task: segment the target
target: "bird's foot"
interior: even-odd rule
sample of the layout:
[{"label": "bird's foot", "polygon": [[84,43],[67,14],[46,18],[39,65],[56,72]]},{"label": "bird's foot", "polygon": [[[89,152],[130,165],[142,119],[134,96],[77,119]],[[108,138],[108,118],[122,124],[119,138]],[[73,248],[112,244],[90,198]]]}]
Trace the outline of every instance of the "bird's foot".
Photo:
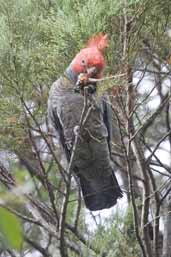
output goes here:
[{"label": "bird's foot", "polygon": [[78,125],[74,127],[73,132],[74,130],[74,135],[77,136],[78,136],[80,129],[80,125],[79,127]]},{"label": "bird's foot", "polygon": [[75,137],[78,137],[82,142],[83,140],[83,139],[80,133],[80,126],[76,125],[78,126],[75,126],[73,130],[74,132]]},{"label": "bird's foot", "polygon": [[73,143],[72,141],[67,141],[66,144],[67,148],[70,152],[71,149],[72,151]]}]

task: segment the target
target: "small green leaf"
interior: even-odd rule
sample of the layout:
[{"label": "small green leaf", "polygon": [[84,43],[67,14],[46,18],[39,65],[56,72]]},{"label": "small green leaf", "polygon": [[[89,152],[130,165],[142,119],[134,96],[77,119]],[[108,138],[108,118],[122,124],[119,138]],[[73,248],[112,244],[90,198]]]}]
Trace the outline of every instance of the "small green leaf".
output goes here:
[{"label": "small green leaf", "polygon": [[22,228],[20,223],[16,216],[5,209],[1,207],[0,208],[0,231],[4,239],[5,243],[11,248],[16,250],[20,250],[21,249],[21,245],[23,240],[22,235]]}]

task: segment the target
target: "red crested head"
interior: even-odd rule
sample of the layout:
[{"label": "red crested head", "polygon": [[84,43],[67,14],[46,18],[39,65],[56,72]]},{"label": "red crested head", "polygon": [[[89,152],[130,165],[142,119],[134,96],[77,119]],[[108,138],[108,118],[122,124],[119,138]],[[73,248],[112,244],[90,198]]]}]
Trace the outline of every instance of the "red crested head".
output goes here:
[{"label": "red crested head", "polygon": [[82,73],[86,72],[86,68],[87,69],[94,67],[97,69],[96,77],[100,77],[101,73],[105,66],[105,61],[103,53],[104,49],[108,46],[108,41],[107,37],[108,36],[101,33],[98,35],[94,36],[87,42],[86,47],[81,50],[75,57],[71,63],[71,65],[70,66],[73,71],[77,73]]},{"label": "red crested head", "polygon": [[103,51],[104,49],[108,47],[108,42],[109,44],[107,34],[99,33],[100,34],[96,35],[89,39],[86,45],[86,47],[96,47],[99,51]]}]

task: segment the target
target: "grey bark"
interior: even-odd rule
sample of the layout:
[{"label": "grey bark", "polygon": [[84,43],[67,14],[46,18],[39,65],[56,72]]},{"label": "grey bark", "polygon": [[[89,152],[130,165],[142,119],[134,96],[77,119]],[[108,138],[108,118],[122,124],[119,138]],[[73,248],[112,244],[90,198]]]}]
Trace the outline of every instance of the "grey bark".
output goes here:
[{"label": "grey bark", "polygon": [[171,257],[171,192],[167,199],[166,204],[164,215],[164,226],[163,243],[163,253],[162,257]]}]

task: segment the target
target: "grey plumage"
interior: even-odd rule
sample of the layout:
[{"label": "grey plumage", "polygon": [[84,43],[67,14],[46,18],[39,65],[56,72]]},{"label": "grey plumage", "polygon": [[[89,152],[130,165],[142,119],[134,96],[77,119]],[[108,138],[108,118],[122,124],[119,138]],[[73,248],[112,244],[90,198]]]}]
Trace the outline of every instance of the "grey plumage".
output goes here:
[{"label": "grey plumage", "polygon": [[[115,176],[113,169],[113,165],[110,158],[110,131],[109,112],[108,107],[104,98],[101,98],[92,111],[85,125],[79,141],[74,160],[73,170],[79,179],[86,206],[89,210],[98,210],[110,207],[114,205],[119,197],[123,196]],[[64,76],[55,81],[50,90],[48,104],[48,113],[49,119],[53,126],[60,136],[60,140],[66,154],[68,160],[69,162],[72,149],[72,145],[74,141],[74,129],[79,123],[83,107],[84,99],[82,95],[74,92],[74,84],[69,79]]]}]

